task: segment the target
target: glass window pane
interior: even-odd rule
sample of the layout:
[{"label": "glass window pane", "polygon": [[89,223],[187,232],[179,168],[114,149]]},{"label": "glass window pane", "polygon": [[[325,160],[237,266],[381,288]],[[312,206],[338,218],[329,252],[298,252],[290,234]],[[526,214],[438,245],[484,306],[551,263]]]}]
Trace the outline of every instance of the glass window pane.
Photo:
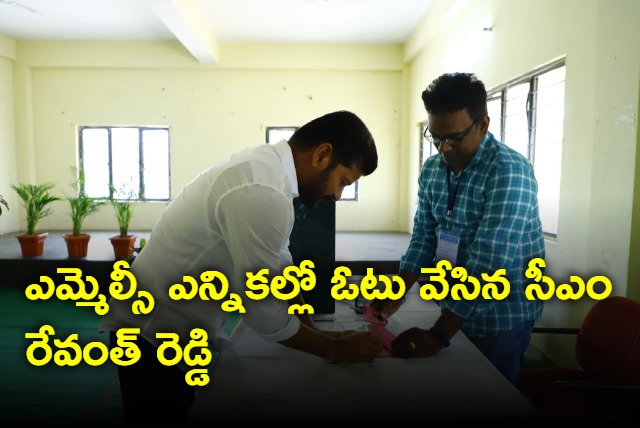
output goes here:
[{"label": "glass window pane", "polygon": [[[110,183],[115,187],[114,195],[115,199],[139,199],[143,197],[147,199],[166,200],[170,199],[170,190],[169,139],[168,128],[149,128],[133,126],[123,126],[113,127],[106,126],[81,128],[79,141],[81,145],[82,157],[82,166],[85,170],[86,178],[86,192],[93,197],[110,197]],[[141,171],[145,180],[146,189],[142,188]],[[146,190],[146,196],[140,193]]]},{"label": "glass window pane", "polygon": [[[529,144],[532,143],[534,169],[538,183],[538,196],[543,232],[557,237],[559,210],[560,184],[564,113],[564,95],[566,67],[563,65],[533,77],[528,80],[506,88],[505,93],[506,102],[503,120],[504,126],[504,142],[529,159]],[[489,129],[494,135],[498,135],[498,121],[493,118],[500,118],[498,91],[488,95],[487,105],[491,120]],[[535,129],[529,129],[529,123],[527,119],[527,98],[531,82],[535,79],[537,91],[531,113],[534,120]]]},{"label": "glass window pane", "polygon": [[267,129],[267,144],[274,144],[284,139],[288,141],[293,134],[297,128],[293,127],[275,127]]},{"label": "glass window pane", "polygon": [[422,121],[420,128],[420,135],[419,137],[421,142],[420,153],[420,161],[419,170],[421,170],[424,163],[430,156],[436,153],[435,147],[430,143],[428,139],[423,136],[427,127],[427,123]]},{"label": "glass window pane", "polygon": [[86,128],[81,130],[82,138],[81,137],[83,163],[81,166],[85,173],[85,191],[89,197],[93,197],[100,198],[109,196],[109,163],[108,140],[108,132],[106,128]]},{"label": "glass window pane", "polygon": [[538,88],[541,89],[545,88],[559,84],[564,84],[566,73],[566,66],[562,66],[546,72],[538,77]]},{"label": "glass window pane", "polygon": [[169,173],[169,133],[168,129],[160,129],[158,130],[147,130],[143,131],[144,182],[144,194],[146,199],[170,199]]},{"label": "glass window pane", "polygon": [[357,194],[357,182],[355,182],[350,185],[345,187],[343,190],[340,200],[342,201],[347,200],[356,200]]},{"label": "glass window pane", "polygon": [[504,142],[519,152],[524,156],[529,158],[529,127],[527,117],[527,98],[530,86],[529,82],[525,82],[506,89],[506,95],[505,134]]},{"label": "glass window pane", "polygon": [[139,132],[138,128],[129,127],[131,128],[112,128],[111,134],[112,138],[112,182],[117,189],[122,187],[127,183],[131,183],[130,186],[135,189],[139,188],[139,169],[140,165],[139,156]]},{"label": "glass window pane", "polygon": [[540,214],[544,232],[557,236],[558,225],[561,171],[561,165],[563,134],[564,112],[565,65],[538,76],[538,91],[537,95],[535,140],[534,144],[535,152],[535,169],[539,187],[539,194]]},{"label": "glass window pane", "polygon": [[564,123],[564,98],[565,86],[564,77],[565,68],[564,66],[541,75],[538,79],[537,110],[536,123],[537,127],[544,126],[551,126]]},{"label": "glass window pane", "polygon": [[487,104],[488,115],[490,119],[489,127],[489,131],[493,134],[496,139],[501,140],[501,131],[502,101],[499,93],[497,97],[489,98]]}]

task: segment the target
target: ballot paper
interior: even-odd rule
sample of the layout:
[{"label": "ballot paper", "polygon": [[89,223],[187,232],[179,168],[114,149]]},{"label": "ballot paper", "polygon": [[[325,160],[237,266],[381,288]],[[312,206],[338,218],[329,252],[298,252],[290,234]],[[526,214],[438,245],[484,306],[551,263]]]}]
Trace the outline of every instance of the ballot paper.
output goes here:
[{"label": "ballot paper", "polygon": [[382,344],[382,349],[379,357],[386,357],[393,356],[392,347],[392,343],[396,336],[387,329],[381,324],[372,324],[369,330],[370,334],[380,337]]},{"label": "ballot paper", "polygon": [[365,321],[375,324],[386,325],[388,321],[386,318],[381,315],[376,313],[373,308],[369,305],[365,305],[363,309],[363,313]]},{"label": "ballot paper", "polygon": [[377,336],[381,338],[383,348],[380,354],[381,357],[392,356],[392,342],[395,338],[395,335],[385,328],[386,323],[389,321],[384,317],[376,313],[370,305],[365,305],[363,309],[364,320],[371,323],[368,329],[369,333]]}]

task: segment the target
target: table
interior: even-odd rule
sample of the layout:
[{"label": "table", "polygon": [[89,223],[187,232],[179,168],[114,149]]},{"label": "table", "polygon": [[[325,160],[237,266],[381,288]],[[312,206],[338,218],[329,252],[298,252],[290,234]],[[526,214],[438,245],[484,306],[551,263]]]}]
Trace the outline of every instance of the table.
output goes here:
[{"label": "table", "polygon": [[[211,426],[225,420],[240,421],[244,420],[289,422],[300,425],[322,422],[337,423],[349,421],[394,422],[401,420],[421,420],[423,424],[438,420],[477,423],[485,421],[494,424],[503,422],[508,426],[534,425],[536,411],[532,404],[497,371],[461,331],[452,338],[450,347],[429,358],[405,359],[383,357],[370,364],[330,364],[318,357],[265,341],[240,321],[233,332],[234,348],[222,352],[210,372],[211,382],[199,390],[189,415],[190,426]],[[412,325],[428,329],[440,313],[435,303],[422,300],[415,285],[408,295],[407,302],[389,321],[386,327],[396,335]],[[336,313],[315,324],[322,330],[365,329],[367,322],[353,310],[353,301],[336,302]]]}]

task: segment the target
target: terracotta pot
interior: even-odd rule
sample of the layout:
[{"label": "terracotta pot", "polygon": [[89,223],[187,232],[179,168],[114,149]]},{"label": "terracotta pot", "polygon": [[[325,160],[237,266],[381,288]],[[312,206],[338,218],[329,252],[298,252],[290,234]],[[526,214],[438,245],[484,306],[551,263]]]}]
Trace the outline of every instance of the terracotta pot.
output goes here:
[{"label": "terracotta pot", "polygon": [[29,257],[40,256],[43,254],[44,246],[44,242],[49,233],[43,233],[30,235],[24,234],[15,235],[20,244],[23,257]]},{"label": "terracotta pot", "polygon": [[123,238],[118,235],[113,237],[109,238],[112,244],[116,260],[125,260],[133,255],[133,250],[137,237],[136,235],[129,235]]},{"label": "terracotta pot", "polygon": [[88,244],[90,239],[90,235],[83,233],[79,235],[64,234],[64,238],[67,245],[68,253],[69,258],[83,258],[87,256],[88,248]]}]

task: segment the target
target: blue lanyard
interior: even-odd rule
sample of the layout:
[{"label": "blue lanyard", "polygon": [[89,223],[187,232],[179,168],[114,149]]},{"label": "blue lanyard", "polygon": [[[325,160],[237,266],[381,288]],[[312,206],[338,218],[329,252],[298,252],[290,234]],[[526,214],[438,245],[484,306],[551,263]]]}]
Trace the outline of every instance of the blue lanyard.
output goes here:
[{"label": "blue lanyard", "polygon": [[452,194],[451,189],[451,169],[447,166],[447,179],[448,201],[447,210],[446,214],[447,224],[447,228],[449,228],[449,222],[451,219],[452,213],[460,184],[462,180],[462,176],[464,172],[464,170],[461,172],[455,187]]}]

